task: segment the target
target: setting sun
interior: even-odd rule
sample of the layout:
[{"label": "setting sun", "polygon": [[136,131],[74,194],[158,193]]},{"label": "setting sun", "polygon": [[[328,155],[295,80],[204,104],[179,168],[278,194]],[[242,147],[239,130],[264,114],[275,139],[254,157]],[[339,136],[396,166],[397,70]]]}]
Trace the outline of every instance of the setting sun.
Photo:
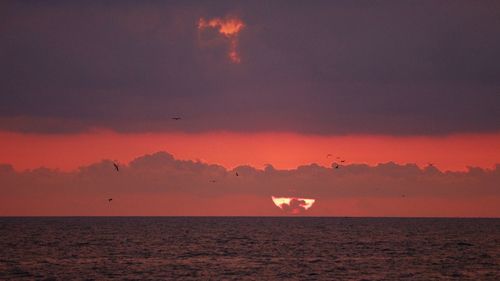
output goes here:
[{"label": "setting sun", "polygon": [[312,207],[316,200],[315,199],[311,199],[291,197],[276,197],[272,196],[273,203],[279,208],[284,211],[288,213],[294,214],[298,214],[302,212],[307,210]]}]

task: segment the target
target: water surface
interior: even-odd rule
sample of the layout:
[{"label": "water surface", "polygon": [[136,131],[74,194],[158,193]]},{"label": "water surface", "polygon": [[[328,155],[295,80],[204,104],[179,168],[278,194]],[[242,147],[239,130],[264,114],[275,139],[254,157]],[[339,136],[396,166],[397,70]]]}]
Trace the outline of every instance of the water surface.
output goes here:
[{"label": "water surface", "polygon": [[61,280],[79,279],[96,280],[116,279],[211,280],[427,280],[500,280],[500,219],[338,218],[328,218],[190,217],[75,217],[59,218],[48,217],[44,218],[0,218],[0,280],[56,279]]}]

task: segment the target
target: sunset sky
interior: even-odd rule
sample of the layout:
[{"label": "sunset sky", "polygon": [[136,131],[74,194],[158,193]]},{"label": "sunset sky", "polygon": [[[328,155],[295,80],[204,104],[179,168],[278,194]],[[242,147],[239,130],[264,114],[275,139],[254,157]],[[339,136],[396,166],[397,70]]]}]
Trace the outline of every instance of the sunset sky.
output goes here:
[{"label": "sunset sky", "polygon": [[[188,215],[271,216],[292,215],[331,216],[431,216],[500,217],[500,1],[202,1],[4,1],[0,3],[0,207],[0,215]],[[280,209],[273,203],[272,196],[316,200],[306,209],[295,199],[298,210]],[[114,171],[113,162],[120,163],[120,172]]]}]

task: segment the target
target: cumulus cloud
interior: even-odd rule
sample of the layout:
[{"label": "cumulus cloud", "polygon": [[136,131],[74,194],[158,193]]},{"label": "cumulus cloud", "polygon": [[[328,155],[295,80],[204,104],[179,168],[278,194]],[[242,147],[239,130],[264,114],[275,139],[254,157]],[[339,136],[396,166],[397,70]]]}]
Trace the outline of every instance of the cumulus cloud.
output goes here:
[{"label": "cumulus cloud", "polygon": [[[25,202],[22,208],[27,213],[37,214],[37,210],[49,204],[53,205],[64,204],[65,200],[69,202],[81,203],[78,198],[85,200],[110,197],[139,198],[145,202],[155,201],[157,205],[159,198],[174,200],[202,200],[207,204],[226,198],[224,202],[210,207],[211,210],[226,210],[228,203],[240,206],[240,211],[247,215],[262,214],[262,210],[268,210],[264,214],[274,214],[272,209],[265,209],[273,204],[270,196],[277,195],[294,198],[315,198],[317,203],[307,211],[317,215],[335,215],[326,202],[352,202],[352,200],[390,200],[412,202],[413,208],[426,210],[426,214],[441,215],[436,209],[429,209],[425,202],[436,200],[443,202],[463,202],[470,214],[475,214],[475,208],[481,207],[478,202],[500,199],[500,164],[493,169],[484,169],[471,167],[465,172],[443,172],[433,167],[421,169],[414,164],[400,165],[393,163],[387,163],[371,166],[360,164],[349,164],[338,169],[314,165],[302,166],[292,170],[278,170],[269,165],[264,171],[243,165],[230,171],[221,166],[195,161],[179,160],[164,152],[142,156],[121,167],[120,172],[115,172],[111,160],[106,160],[69,172],[65,172],[43,168],[16,172],[10,165],[0,165],[0,184],[1,202],[0,214],[16,214],[21,206],[14,206],[12,202]],[[184,210],[178,214],[204,214],[202,205],[189,206],[184,204],[176,210]],[[166,202],[157,206],[159,214],[167,215],[175,213],[176,209],[161,209],[166,207]],[[375,205],[366,208],[366,214],[388,206]],[[490,207],[488,214],[500,215],[500,207]],[[302,208],[302,203],[299,199],[292,207]],[[137,206],[136,211],[140,213],[142,208],[151,204]],[[93,208],[91,203],[85,208]],[[236,170],[240,176],[234,176]]]}]

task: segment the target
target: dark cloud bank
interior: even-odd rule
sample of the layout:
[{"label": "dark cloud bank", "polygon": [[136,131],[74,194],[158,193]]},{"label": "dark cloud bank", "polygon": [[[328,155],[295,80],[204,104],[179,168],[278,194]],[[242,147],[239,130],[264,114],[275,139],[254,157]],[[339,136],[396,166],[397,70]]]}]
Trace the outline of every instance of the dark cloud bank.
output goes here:
[{"label": "dark cloud bank", "polygon": [[[357,164],[344,166],[339,169],[332,167],[322,167],[315,164],[304,166],[291,170],[278,170],[270,166],[261,171],[248,166],[241,166],[229,171],[221,166],[199,162],[176,160],[169,153],[159,152],[152,155],[145,155],[134,160],[128,166],[122,165],[119,173],[115,172],[111,161],[107,160],[69,172],[64,172],[42,168],[17,172],[9,165],[0,165],[0,192],[4,200],[11,198],[49,198],[56,195],[67,194],[75,198],[81,196],[110,194],[116,196],[127,194],[167,194],[209,198],[215,198],[225,196],[254,196],[258,197],[283,196],[296,196],[306,198],[319,198],[319,200],[360,198],[399,198],[403,196],[407,198],[452,199],[500,198],[500,163],[493,169],[484,169],[471,167],[465,172],[442,172],[432,166],[422,169],[413,164],[399,165],[391,162],[372,166]],[[236,170],[240,176],[235,176]]]},{"label": "dark cloud bank", "polygon": [[[105,1],[93,2],[71,1],[2,1],[0,9],[0,129],[29,132],[76,132],[95,127],[103,127],[122,132],[231,130],[236,131],[287,131],[324,134],[367,133],[388,134],[441,134],[471,132],[499,132],[500,123],[500,1],[430,1],[422,3],[411,1],[235,1],[202,2],[190,1]],[[199,18],[221,17],[229,14],[240,17],[247,25],[239,37],[240,64],[232,64],[227,58],[227,44],[203,44],[196,28]],[[182,115],[184,119],[181,125],[169,119],[174,115]]]}]

